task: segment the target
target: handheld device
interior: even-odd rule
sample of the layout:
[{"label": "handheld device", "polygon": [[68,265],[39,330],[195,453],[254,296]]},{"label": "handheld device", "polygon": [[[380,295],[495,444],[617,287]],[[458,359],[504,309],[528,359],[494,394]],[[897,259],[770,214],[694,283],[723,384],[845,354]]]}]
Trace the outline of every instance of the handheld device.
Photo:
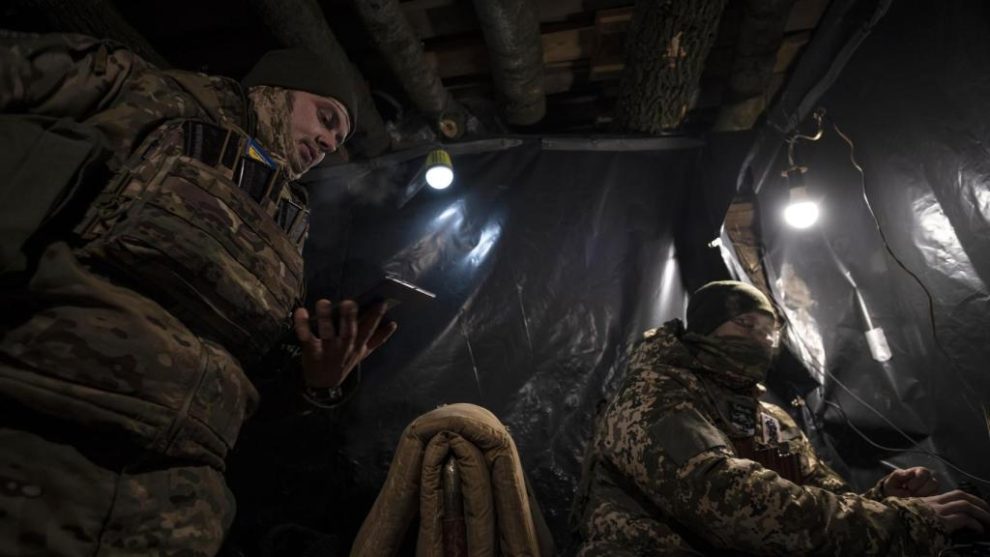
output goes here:
[{"label": "handheld device", "polygon": [[[435,294],[415,285],[390,275],[386,275],[367,291],[353,299],[358,305],[358,316],[374,307],[379,303],[384,303],[386,312],[403,303],[410,304],[416,304],[435,299]],[[336,302],[332,307],[331,321],[336,325],[340,322],[340,305]],[[317,318],[314,312],[310,318],[310,324],[313,328],[317,327]],[[383,324],[392,320],[386,315],[382,320]]]},{"label": "handheld device", "polygon": [[359,313],[363,312],[380,303],[384,303],[387,311],[402,303],[411,304],[426,302],[435,299],[435,294],[415,285],[390,275],[387,275],[374,286],[355,299],[359,306]]}]

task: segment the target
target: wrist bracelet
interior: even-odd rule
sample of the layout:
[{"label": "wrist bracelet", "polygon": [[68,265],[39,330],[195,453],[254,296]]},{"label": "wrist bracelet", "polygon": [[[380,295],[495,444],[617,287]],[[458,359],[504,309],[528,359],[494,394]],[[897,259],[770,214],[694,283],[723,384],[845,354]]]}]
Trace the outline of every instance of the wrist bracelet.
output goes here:
[{"label": "wrist bracelet", "polygon": [[321,408],[332,408],[343,400],[343,390],[340,386],[334,387],[312,387],[304,386],[302,390],[302,395],[305,400],[312,405]]}]

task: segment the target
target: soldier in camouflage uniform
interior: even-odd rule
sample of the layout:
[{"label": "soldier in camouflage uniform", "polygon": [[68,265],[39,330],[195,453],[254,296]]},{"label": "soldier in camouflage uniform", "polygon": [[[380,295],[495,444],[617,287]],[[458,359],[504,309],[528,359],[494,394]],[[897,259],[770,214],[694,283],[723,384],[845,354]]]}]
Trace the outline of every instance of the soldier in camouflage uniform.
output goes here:
[{"label": "soldier in camouflage uniform", "polygon": [[585,461],[585,475],[575,508],[583,543],[579,556],[756,554],[772,555],[936,555],[945,545],[949,530],[990,527],[987,503],[959,490],[934,497],[937,485],[931,472],[920,467],[894,472],[862,495],[852,493],[843,480],[816,456],[809,442],[788,414],[777,406],[759,401],[760,384],[772,359],[777,333],[774,307],[760,291],[743,283],[724,281],[708,284],[693,295],[687,311],[688,329],[677,319],[649,332],[633,350],[626,381],[599,418]]},{"label": "soldier in camouflage uniform", "polygon": [[393,332],[394,324],[378,327],[383,308],[358,316],[354,302],[341,303],[338,321],[332,323],[330,301],[317,301],[315,335],[304,308],[301,247],[308,230],[305,192],[292,182],[345,140],[356,119],[348,69],[333,68],[305,51],[277,51],[265,56],[243,82],[188,72],[159,70],[115,44],[81,36],[1,33],[0,42],[0,124],[28,131],[4,142],[5,153],[19,149],[16,171],[5,171],[1,197],[18,202],[2,208],[3,226],[16,227],[25,207],[43,205],[40,230],[25,242],[19,281],[4,288],[0,374],[0,555],[214,555],[234,514],[234,503],[223,479],[224,459],[259,397],[247,374],[293,326],[303,352],[300,391],[314,405],[332,405],[354,366]]}]

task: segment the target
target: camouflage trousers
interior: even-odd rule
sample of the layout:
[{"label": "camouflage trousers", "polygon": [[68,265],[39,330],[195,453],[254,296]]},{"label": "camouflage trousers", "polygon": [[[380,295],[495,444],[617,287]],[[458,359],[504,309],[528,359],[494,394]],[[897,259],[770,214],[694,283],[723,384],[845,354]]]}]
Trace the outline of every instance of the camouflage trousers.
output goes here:
[{"label": "camouflage trousers", "polygon": [[0,556],[20,557],[119,556],[173,556],[194,557],[215,555],[233,518],[234,501],[219,471],[208,466],[130,467],[114,470],[94,461],[76,447],[23,430],[0,428]]}]

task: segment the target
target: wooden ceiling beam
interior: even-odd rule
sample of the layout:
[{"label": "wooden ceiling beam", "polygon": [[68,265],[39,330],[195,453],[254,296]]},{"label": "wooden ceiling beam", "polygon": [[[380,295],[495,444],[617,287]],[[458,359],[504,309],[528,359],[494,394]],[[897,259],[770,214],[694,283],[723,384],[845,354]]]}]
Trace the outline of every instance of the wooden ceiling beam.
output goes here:
[{"label": "wooden ceiling beam", "polygon": [[474,5],[489,54],[492,77],[497,91],[496,99],[501,114],[510,125],[525,126],[534,124],[542,120],[546,112],[543,72],[544,59],[539,23],[531,0],[474,0]]},{"label": "wooden ceiling beam", "polygon": [[658,2],[654,0],[639,0],[636,5],[626,49],[625,60],[613,122],[617,131],[658,134],[678,127],[693,102],[707,57],[715,41],[721,15],[726,4],[725,0],[679,0],[675,2]]},{"label": "wooden ceiling beam", "polygon": [[746,0],[737,42],[731,74],[722,107],[714,126],[715,131],[738,131],[752,128],[769,103],[768,85],[775,68],[784,39],[785,27],[796,0]]},{"label": "wooden ceiling beam", "polygon": [[436,132],[446,139],[454,139],[463,135],[466,114],[444,87],[438,74],[427,62],[424,55],[422,45],[399,6],[398,0],[355,0],[354,5],[373,41],[416,108],[428,118]]},{"label": "wooden ceiling beam", "polygon": [[817,27],[818,23],[828,6],[830,0],[796,0],[793,8],[787,20],[784,30],[788,33],[807,30],[811,30]]},{"label": "wooden ceiling beam", "polygon": [[[748,113],[742,126],[752,124],[785,80],[787,72],[811,37],[811,31],[828,5],[828,0],[747,0],[730,2],[725,6],[718,24],[718,34],[704,61],[701,77],[688,104],[688,110],[706,111],[701,120],[712,122],[725,111],[719,108],[729,95],[738,94],[730,89],[730,79],[738,66],[752,65],[754,58],[766,58],[767,66],[761,76],[762,89],[748,99],[759,98],[758,106],[747,106]],[[541,40],[544,53],[544,88],[548,95],[592,90],[595,82],[614,83],[625,69],[625,45],[634,10],[633,5],[597,10],[589,22],[589,14],[563,22],[542,25]],[[490,91],[488,61],[487,50],[480,40],[463,37],[452,40],[432,41],[427,57],[457,97]],[[753,11],[752,3],[774,4],[786,30],[782,39],[768,46],[764,37],[758,37],[763,50],[754,54],[752,45],[747,63],[738,61],[740,41],[754,39],[752,28],[747,39],[742,38],[744,18]],[[452,0],[408,0],[401,5],[408,9],[450,9],[458,4]],[[599,112],[610,107],[612,100],[597,104]],[[701,122],[692,117],[692,125]],[[785,2],[790,8],[781,8]]]},{"label": "wooden ceiling beam", "polygon": [[776,74],[786,72],[796,59],[803,48],[810,40],[812,35],[811,31],[799,31],[785,36],[777,53],[776,60],[773,70]]},{"label": "wooden ceiling beam", "polygon": [[[465,40],[461,39],[434,46],[425,52],[426,61],[434,67],[442,79],[473,75],[487,75],[490,70],[490,64],[488,50],[484,42],[479,39]],[[544,66],[591,58],[594,41],[594,28],[586,25],[575,25],[566,28],[543,32],[540,37],[543,55]]]}]

